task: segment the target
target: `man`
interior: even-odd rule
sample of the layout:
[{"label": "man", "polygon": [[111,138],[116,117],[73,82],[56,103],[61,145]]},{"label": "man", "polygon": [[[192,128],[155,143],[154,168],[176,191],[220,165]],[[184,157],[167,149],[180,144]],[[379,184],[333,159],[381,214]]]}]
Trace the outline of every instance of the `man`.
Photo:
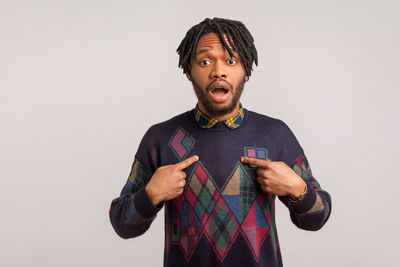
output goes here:
[{"label": "man", "polygon": [[158,211],[165,205],[165,243],[164,266],[283,266],[275,222],[275,201],[276,195],[288,207],[293,223],[304,230],[319,230],[329,218],[331,202],[329,194],[322,190],[312,173],[302,148],[289,128],[280,120],[256,113],[243,108],[239,101],[244,85],[251,74],[253,63],[257,64],[257,52],[251,35],[242,22],[216,18],[205,20],[189,30],[177,50],[179,57],[179,65],[193,85],[198,101],[196,107],[169,120],[152,126],[143,137],[134,161],[132,170],[119,198],[112,201],[110,212],[111,222],[116,232],[123,238],[131,238],[143,234],[150,226]]}]

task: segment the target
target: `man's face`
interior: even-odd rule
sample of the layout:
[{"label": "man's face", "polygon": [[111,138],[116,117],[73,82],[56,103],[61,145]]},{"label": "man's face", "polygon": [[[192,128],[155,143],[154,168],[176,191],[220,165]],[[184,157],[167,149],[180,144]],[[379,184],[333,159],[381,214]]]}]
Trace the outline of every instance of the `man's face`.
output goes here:
[{"label": "man's face", "polygon": [[192,63],[188,76],[191,80],[196,94],[198,98],[200,110],[204,111],[209,115],[215,118],[230,114],[239,106],[239,100],[244,86],[245,78],[245,71],[241,62],[239,55],[235,53],[232,59],[221,43],[217,34],[211,33],[201,36],[196,49],[196,55],[195,59]]}]

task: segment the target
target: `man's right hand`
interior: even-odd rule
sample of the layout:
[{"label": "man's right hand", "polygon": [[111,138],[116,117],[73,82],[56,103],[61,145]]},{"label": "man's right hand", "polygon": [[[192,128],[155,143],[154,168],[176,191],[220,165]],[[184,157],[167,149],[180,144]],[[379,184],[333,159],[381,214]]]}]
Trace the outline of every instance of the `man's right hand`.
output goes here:
[{"label": "man's right hand", "polygon": [[170,200],[175,198],[182,194],[184,187],[186,183],[186,174],[183,170],[191,165],[195,162],[199,160],[199,156],[192,156],[176,164],[159,167],[153,175],[150,180],[146,186],[146,190],[148,195],[152,201],[153,205],[158,205],[162,201]]}]

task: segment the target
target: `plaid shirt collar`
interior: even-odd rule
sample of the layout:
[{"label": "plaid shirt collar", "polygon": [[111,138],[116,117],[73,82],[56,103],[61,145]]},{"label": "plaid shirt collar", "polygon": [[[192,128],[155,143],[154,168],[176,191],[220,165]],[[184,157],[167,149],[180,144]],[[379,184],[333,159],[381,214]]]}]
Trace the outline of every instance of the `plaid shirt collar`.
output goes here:
[{"label": "plaid shirt collar", "polygon": [[[207,117],[206,115],[199,110],[198,106],[197,104],[194,110],[193,109],[196,122],[203,128],[210,128],[214,126],[218,121],[217,119]],[[244,110],[241,104],[240,103],[240,108],[238,112],[233,116],[223,121],[228,128],[233,129],[238,128],[241,124],[243,120],[244,116]]]}]

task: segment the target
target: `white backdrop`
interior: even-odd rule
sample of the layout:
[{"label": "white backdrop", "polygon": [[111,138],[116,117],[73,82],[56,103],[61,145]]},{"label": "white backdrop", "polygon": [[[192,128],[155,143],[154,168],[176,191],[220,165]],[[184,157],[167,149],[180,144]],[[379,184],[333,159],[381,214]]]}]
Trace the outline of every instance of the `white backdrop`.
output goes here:
[{"label": "white backdrop", "polygon": [[0,204],[0,266],[161,266],[163,257],[163,210],[146,234],[135,239],[123,240],[114,233],[108,218],[108,210],[112,199],[118,196],[128,176],[135,152],[142,136],[150,126],[194,107],[196,100],[192,87],[177,67],[178,57],[175,50],[189,28],[207,17],[224,17],[243,21],[252,33],[259,53],[259,64],[245,88],[241,102],[248,109],[284,120],[292,129],[305,150],[315,176],[332,197],[333,204],[331,218],[319,232],[300,231],[291,223],[286,209],[279,201],[277,209],[278,232],[285,266],[396,266],[399,261],[399,179],[398,166],[400,146],[399,107],[400,22],[398,1],[371,0],[293,1],[110,1],[91,0],[66,1],[28,1],[0,0]]}]

